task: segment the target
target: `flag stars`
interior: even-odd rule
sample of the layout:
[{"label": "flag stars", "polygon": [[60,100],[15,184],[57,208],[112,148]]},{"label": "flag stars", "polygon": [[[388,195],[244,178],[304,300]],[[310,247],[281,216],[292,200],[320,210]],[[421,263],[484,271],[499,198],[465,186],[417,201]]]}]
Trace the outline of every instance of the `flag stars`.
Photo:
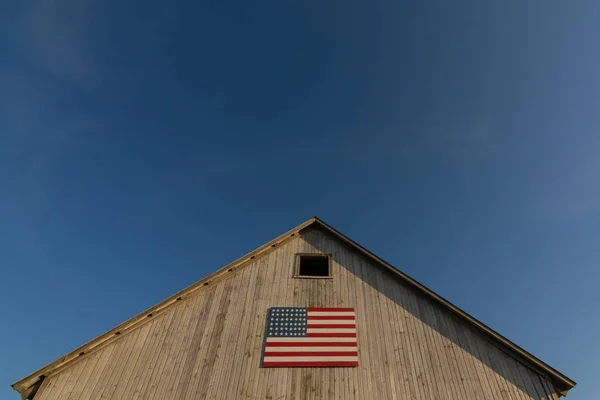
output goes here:
[{"label": "flag stars", "polygon": [[291,337],[294,336],[302,336],[306,335],[306,324],[307,310],[302,308],[285,308],[271,308],[268,313],[269,318],[268,323],[268,335],[273,336]]}]

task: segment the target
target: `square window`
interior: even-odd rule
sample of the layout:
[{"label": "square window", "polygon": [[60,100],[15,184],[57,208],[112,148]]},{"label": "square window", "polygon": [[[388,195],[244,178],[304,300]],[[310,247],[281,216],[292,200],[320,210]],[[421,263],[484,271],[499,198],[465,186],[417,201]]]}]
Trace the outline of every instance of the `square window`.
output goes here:
[{"label": "square window", "polygon": [[330,257],[326,254],[297,254],[296,265],[296,278],[331,278],[330,263]]}]

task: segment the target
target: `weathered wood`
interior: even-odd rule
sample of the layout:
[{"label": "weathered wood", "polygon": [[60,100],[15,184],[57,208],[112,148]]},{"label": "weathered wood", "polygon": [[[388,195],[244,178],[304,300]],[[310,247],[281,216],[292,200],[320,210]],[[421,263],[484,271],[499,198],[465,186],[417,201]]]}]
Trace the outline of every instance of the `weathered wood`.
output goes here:
[{"label": "weathered wood", "polygon": [[113,363],[111,363],[110,374],[106,380],[107,382],[102,389],[97,391],[95,394],[98,398],[113,398],[114,392],[119,383],[123,384],[123,375],[124,369],[130,354],[135,350],[135,342],[142,341],[139,337],[144,334],[143,329],[138,329],[131,332],[131,334],[123,338],[123,343],[122,350],[118,352],[117,357]]},{"label": "weathered wood", "polygon": [[[146,324],[140,328],[140,337],[134,342],[133,347],[134,347],[132,353],[124,367],[123,376],[119,379],[118,384],[113,395],[114,398],[127,398],[125,394],[128,388],[130,388],[132,383],[137,380],[131,378],[133,377],[137,367],[145,363],[140,362],[142,355],[146,353],[146,345],[151,337],[151,334],[154,324]],[[78,397],[73,398],[78,400]]]},{"label": "weathered wood", "polygon": [[[148,400],[245,399],[294,399],[298,400],[335,399],[489,399],[493,400],[558,399],[558,394],[550,378],[503,351],[468,323],[332,235],[320,229],[309,229],[277,246],[274,250],[250,262],[245,268],[233,271],[203,290],[196,291],[134,329],[129,330],[47,378],[35,400],[143,399]],[[355,308],[359,351],[359,366],[355,368],[262,368],[260,364],[263,349],[267,310],[274,306],[334,306]],[[296,253],[330,253],[331,279],[294,279]]]}]

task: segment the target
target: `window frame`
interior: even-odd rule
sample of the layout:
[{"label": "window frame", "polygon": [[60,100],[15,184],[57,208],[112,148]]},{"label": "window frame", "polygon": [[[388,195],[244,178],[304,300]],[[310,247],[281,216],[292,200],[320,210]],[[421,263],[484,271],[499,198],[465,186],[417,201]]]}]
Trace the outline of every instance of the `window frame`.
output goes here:
[{"label": "window frame", "polygon": [[[294,279],[333,279],[332,273],[331,264],[331,255],[326,253],[296,253],[295,256]],[[327,261],[328,276],[304,275],[300,275],[300,265],[302,257],[316,257],[325,258]]]}]

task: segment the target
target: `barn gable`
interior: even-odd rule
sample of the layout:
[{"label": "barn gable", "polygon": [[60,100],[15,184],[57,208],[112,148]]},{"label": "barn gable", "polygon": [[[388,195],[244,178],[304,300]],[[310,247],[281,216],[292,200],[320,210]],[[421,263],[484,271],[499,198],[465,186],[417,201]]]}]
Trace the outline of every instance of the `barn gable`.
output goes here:
[{"label": "barn gable", "polygon": [[[372,398],[457,399],[556,399],[574,386],[574,382],[476,320],[317,219],[313,218],[202,280],[16,383],[12,386],[26,397],[37,390],[35,400],[74,399],[174,399],[221,398],[368,399]],[[351,307],[355,309],[359,351],[359,366],[355,368],[262,368],[261,363],[267,309],[274,306],[289,307]],[[294,263],[298,253],[330,255],[331,279],[295,279]]]}]

